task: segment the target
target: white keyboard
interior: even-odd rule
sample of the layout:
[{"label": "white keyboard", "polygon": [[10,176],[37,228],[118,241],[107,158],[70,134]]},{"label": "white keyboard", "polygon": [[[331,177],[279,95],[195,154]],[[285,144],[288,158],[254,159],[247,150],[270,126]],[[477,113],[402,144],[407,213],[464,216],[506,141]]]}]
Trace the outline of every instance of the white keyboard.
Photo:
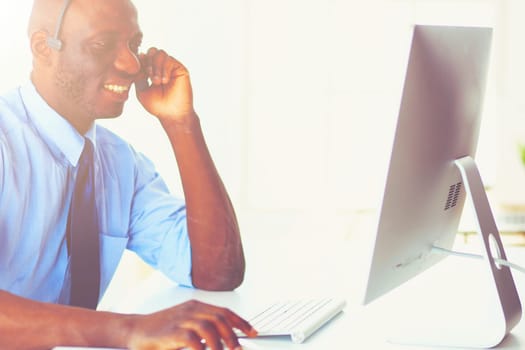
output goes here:
[{"label": "white keyboard", "polygon": [[251,324],[258,332],[258,337],[273,336],[290,336],[293,343],[301,343],[336,315],[341,312],[346,304],[345,300],[339,299],[326,298],[324,299],[312,299],[290,300],[271,304],[256,315],[248,319]]}]

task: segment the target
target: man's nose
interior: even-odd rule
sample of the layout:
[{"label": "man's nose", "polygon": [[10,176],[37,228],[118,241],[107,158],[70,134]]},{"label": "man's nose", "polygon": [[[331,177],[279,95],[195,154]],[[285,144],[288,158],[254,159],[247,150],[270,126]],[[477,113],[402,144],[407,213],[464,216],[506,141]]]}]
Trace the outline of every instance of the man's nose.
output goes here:
[{"label": "man's nose", "polygon": [[139,73],[141,68],[141,65],[137,54],[128,47],[124,47],[119,51],[115,61],[115,66],[118,70],[126,73],[129,75],[135,75]]}]

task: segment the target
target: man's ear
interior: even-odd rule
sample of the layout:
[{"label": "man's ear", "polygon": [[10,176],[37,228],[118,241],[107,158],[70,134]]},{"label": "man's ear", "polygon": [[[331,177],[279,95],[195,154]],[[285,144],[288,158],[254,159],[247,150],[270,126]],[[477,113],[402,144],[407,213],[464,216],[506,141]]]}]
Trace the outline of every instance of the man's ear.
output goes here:
[{"label": "man's ear", "polygon": [[46,31],[40,30],[41,31],[36,31],[31,35],[30,42],[32,54],[35,61],[45,65],[50,65],[52,62],[52,53],[53,49],[49,46],[47,42],[48,34]]}]

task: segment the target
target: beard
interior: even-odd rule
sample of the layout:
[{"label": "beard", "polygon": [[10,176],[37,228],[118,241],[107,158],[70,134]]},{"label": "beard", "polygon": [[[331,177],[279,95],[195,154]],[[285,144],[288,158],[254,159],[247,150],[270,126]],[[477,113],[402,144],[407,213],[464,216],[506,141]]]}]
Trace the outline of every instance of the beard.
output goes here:
[{"label": "beard", "polygon": [[90,67],[87,71],[84,64],[78,64],[78,59],[74,62],[66,57],[61,57],[53,73],[53,84],[57,92],[60,104],[57,108],[68,113],[70,117],[78,119],[83,119],[87,122],[92,122],[96,119],[115,118],[122,114],[124,105],[124,101],[113,101],[105,96],[101,86],[100,67]]},{"label": "beard", "polygon": [[82,113],[91,117],[96,117],[95,101],[93,101],[88,98],[87,79],[87,75],[78,64],[74,68],[62,59],[57,66],[57,68],[54,73],[54,85],[60,93],[65,105],[74,106],[74,109],[79,109],[83,111]]}]

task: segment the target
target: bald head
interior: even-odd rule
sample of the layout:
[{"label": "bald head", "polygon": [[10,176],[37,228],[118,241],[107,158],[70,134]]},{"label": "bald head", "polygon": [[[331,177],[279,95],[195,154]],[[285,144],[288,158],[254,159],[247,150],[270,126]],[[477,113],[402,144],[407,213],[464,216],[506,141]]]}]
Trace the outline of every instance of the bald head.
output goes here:
[{"label": "bald head", "polygon": [[[65,4],[66,0],[34,0],[32,9],[28,25],[28,33],[29,37],[37,31],[43,31],[47,33],[51,36],[54,36],[56,31],[61,13]],[[64,14],[64,18],[67,17],[68,12],[77,11],[85,11],[90,10],[106,2],[111,2],[124,4],[128,6],[134,7],[130,0],[71,0],[68,8]]]},{"label": "bald head", "polygon": [[34,32],[39,31],[44,31],[51,35],[53,35],[64,0],[34,0],[30,18],[28,26],[28,35],[31,36]]}]

